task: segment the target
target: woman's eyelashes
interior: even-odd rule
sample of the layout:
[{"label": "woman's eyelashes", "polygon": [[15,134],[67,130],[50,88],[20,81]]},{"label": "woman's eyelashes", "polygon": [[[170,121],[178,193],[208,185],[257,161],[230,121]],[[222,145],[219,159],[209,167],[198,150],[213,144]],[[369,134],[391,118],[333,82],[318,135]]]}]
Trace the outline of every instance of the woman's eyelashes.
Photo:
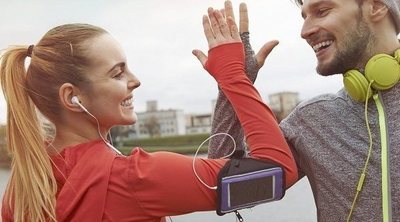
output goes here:
[{"label": "woman's eyelashes", "polygon": [[122,79],[124,77],[125,73],[125,64],[123,64],[115,68],[114,72],[115,74],[113,76],[114,79]]},{"label": "woman's eyelashes", "polygon": [[120,72],[113,76],[114,79],[122,79],[124,75],[125,72],[121,71],[123,72]]}]

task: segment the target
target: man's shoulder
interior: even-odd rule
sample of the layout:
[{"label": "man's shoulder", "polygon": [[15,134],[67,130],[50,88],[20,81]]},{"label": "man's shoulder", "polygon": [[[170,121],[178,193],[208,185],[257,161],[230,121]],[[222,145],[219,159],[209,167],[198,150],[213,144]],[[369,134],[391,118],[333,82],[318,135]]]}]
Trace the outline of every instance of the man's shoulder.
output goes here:
[{"label": "man's shoulder", "polygon": [[347,109],[351,107],[351,102],[346,94],[343,89],[342,89],[335,93],[322,94],[313,98],[305,100],[298,104],[295,108],[280,124],[282,128],[288,127],[291,128],[297,125],[300,127],[309,124],[313,125],[322,122],[330,121],[341,113],[347,112]]},{"label": "man's shoulder", "polygon": [[319,95],[310,99],[307,99],[301,102],[295,109],[296,110],[312,109],[314,110],[319,107],[321,108],[325,108],[329,107],[334,106],[336,107],[338,103],[347,101],[347,96],[343,90],[343,89],[335,93],[328,93]]}]

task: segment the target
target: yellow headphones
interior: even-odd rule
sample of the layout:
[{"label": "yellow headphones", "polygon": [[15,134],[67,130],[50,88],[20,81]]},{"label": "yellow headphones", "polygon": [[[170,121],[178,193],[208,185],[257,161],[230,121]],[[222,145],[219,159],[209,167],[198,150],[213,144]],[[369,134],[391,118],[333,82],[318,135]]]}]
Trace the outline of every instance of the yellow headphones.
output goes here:
[{"label": "yellow headphones", "polygon": [[386,54],[378,54],[372,57],[367,63],[365,69],[365,76],[357,70],[353,70],[347,71],[344,75],[343,81],[345,88],[348,93],[354,100],[362,102],[368,99],[372,96],[372,90],[368,90],[370,84],[373,89],[378,90],[384,90],[389,89],[395,85],[399,81],[400,77],[400,49],[395,52],[394,57]]}]

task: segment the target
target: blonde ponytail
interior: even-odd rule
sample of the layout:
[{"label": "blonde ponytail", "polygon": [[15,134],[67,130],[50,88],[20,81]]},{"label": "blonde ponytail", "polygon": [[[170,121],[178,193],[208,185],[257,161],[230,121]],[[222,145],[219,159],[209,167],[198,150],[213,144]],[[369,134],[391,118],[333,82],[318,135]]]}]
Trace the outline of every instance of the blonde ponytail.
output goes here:
[{"label": "blonde ponytail", "polygon": [[27,57],[28,47],[17,46],[9,49],[4,52],[1,58],[1,65],[0,76],[2,89],[7,103],[7,148],[12,157],[11,172],[11,177],[7,187],[7,191],[5,197],[6,209],[12,213],[14,221],[56,221],[56,214],[55,210],[56,200],[57,184],[53,174],[51,162],[44,143],[44,135],[41,124],[35,106],[30,98],[27,88],[26,81],[25,58]]},{"label": "blonde ponytail", "polygon": [[[106,32],[104,29],[88,24],[66,24],[50,29],[34,47],[19,46],[11,48],[5,51],[1,58],[0,78],[2,88],[7,104],[8,111],[7,122],[7,147],[12,157],[12,164],[11,177],[7,189],[5,198],[6,202],[5,210],[12,214],[15,221],[56,221],[56,204],[57,184],[52,169],[52,164],[45,146],[45,137],[37,110],[53,123],[60,123],[64,121],[60,114],[63,109],[59,101],[59,89],[62,84],[69,83],[79,87],[87,87],[89,82],[85,73],[92,60],[87,54],[87,41]],[[32,57],[29,67],[25,71],[25,60],[28,55]]]}]

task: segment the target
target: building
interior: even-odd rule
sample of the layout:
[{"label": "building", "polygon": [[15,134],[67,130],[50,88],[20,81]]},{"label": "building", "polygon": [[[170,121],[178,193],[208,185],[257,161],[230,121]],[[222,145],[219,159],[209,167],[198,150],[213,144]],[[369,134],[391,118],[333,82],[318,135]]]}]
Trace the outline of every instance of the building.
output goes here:
[{"label": "building", "polygon": [[140,138],[163,137],[181,135],[186,135],[185,120],[183,110],[170,109],[166,110],[158,110],[157,101],[147,101],[146,107],[146,111],[137,113],[138,120],[135,124],[131,126],[126,127],[121,131],[124,131],[125,137],[131,138]]},{"label": "building", "polygon": [[187,114],[186,117],[186,134],[209,134],[211,131],[212,116],[209,112],[208,114]]},{"label": "building", "polygon": [[[151,101],[147,101],[146,108],[146,112],[137,112],[138,120],[134,125],[128,126],[120,126],[113,129],[112,135],[116,137],[112,139],[117,142],[123,139],[136,139],[158,137],[162,137],[175,136],[189,134],[207,134],[211,133],[213,114],[216,100],[212,100],[211,103],[212,112],[200,114],[184,114],[183,110],[175,109],[159,110],[157,101],[153,100]],[[279,121],[288,115],[299,102],[299,97],[298,93],[290,92],[280,92],[269,96],[269,105]]]},{"label": "building", "polygon": [[300,101],[299,98],[299,94],[295,92],[282,92],[278,93],[269,95],[269,105],[275,114],[279,122],[283,119],[297,106]]}]

